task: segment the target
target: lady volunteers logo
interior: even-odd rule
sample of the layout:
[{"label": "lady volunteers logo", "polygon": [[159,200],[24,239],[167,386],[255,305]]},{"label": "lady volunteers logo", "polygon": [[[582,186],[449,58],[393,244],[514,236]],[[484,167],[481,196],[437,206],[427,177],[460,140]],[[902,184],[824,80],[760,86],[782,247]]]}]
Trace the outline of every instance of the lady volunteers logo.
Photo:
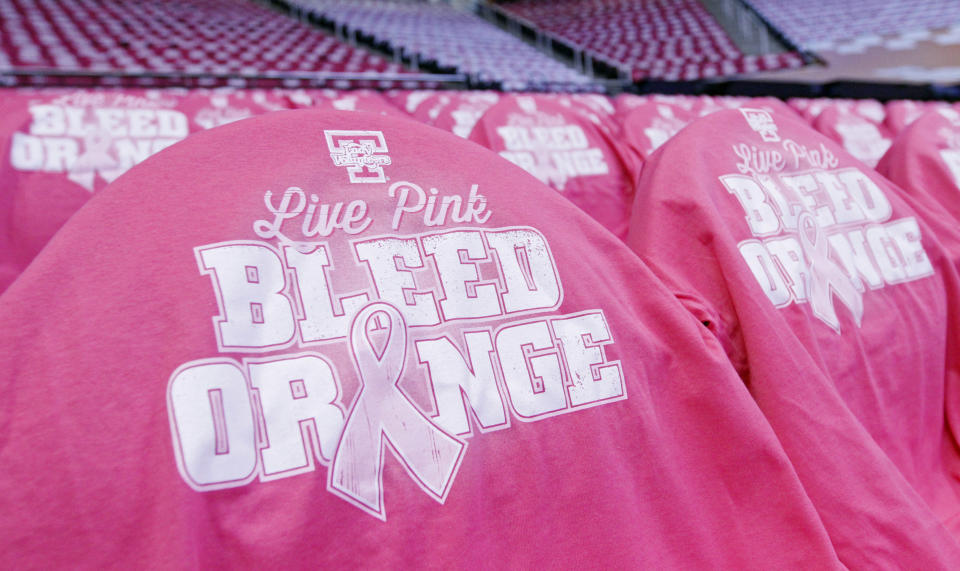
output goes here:
[{"label": "lady volunteers logo", "polygon": [[391,164],[391,158],[387,155],[388,149],[382,131],[325,130],[324,133],[331,158],[336,166],[346,166],[350,183],[384,183],[386,179],[383,166]]}]

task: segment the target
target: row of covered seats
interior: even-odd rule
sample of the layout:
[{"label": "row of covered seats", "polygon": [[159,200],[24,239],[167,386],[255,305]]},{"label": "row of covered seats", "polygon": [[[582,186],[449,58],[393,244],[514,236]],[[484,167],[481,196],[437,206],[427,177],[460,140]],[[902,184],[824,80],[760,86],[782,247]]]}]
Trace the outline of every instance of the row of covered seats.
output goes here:
[{"label": "row of covered seats", "polygon": [[[122,566],[556,567],[707,568],[957,568],[960,564],[960,352],[960,224],[938,209],[923,177],[909,192],[858,160],[778,100],[677,99],[676,106],[700,115],[648,155],[630,148],[631,118],[671,98],[580,99],[574,96],[471,94],[470,111],[488,104],[468,137],[498,153],[412,120],[398,106],[371,113],[304,109],[237,121],[172,142],[190,130],[192,111],[166,93],[12,94],[1,117],[28,116],[28,128],[13,124],[17,161],[54,149],[62,166],[72,137],[91,139],[73,166],[156,145],[168,147],[114,179],[72,217],[0,298],[0,361],[6,397],[0,409],[0,536],[3,567]],[[375,110],[384,100],[373,94],[246,92],[251,102]],[[891,147],[908,153],[951,150],[958,137],[909,143],[918,128],[956,129],[957,114],[948,107],[916,120]],[[451,93],[391,93],[441,126]],[[932,165],[886,157],[890,176]],[[98,96],[110,104],[88,114],[75,110]],[[610,219],[609,196],[623,212]]]},{"label": "row of covered seats", "polygon": [[271,111],[315,107],[406,116],[486,145],[562,193],[620,237],[626,236],[628,204],[633,200],[635,179],[652,153],[694,119],[728,108],[749,107],[791,115],[797,114],[869,166],[875,166],[890,145],[895,135],[926,111],[952,108],[948,103],[896,101],[884,105],[872,100],[797,99],[786,102],[768,98],[619,95],[616,99],[594,94],[528,94],[509,98],[498,92],[414,91],[256,90],[6,90],[0,98],[2,177],[0,197],[7,215],[0,288],[6,287],[68,218],[95,193],[134,165],[189,134]]},{"label": "row of covered seats", "polygon": [[624,65],[632,71],[633,79],[692,80],[787,68],[801,67],[804,59],[795,53],[775,53],[756,55],[743,54],[712,15],[697,0],[659,0],[655,2],[624,2],[620,0],[565,1],[515,0],[498,4],[507,12],[588,51]]},{"label": "row of covered seats", "polygon": [[[490,147],[546,182],[602,221],[614,233],[623,236],[626,230],[626,211],[622,205],[632,200],[632,187],[628,181],[634,180],[651,154],[674,135],[695,119],[729,108],[749,107],[801,118],[820,132],[841,145],[853,156],[873,168],[887,151],[896,135],[924,113],[955,108],[946,102],[892,101],[886,104],[873,100],[793,99],[785,102],[771,98],[684,96],[655,95],[643,96],[624,94],[612,99],[595,95],[527,95],[510,98],[491,108],[500,98],[491,93],[458,96],[447,92],[400,92],[400,105],[421,121],[461,134],[470,133],[470,138]],[[575,142],[511,138],[507,134],[549,129],[550,125],[572,128],[579,134]],[[581,159],[588,156],[599,157],[601,150],[605,158],[594,163]]]},{"label": "row of covered seats", "polygon": [[403,73],[403,66],[374,53],[352,47],[323,32],[256,3],[245,0],[205,0],[192,2],[72,0],[11,0],[0,4],[0,69],[19,71],[50,70],[61,72],[177,72],[219,74],[251,74],[303,72]]},{"label": "row of covered seats", "polygon": [[498,83],[506,90],[538,89],[545,86],[564,86],[568,90],[581,89],[594,91],[599,89],[592,79],[548,56],[510,34],[491,25],[475,15],[442,3],[413,2],[401,0],[294,0],[292,4],[303,10],[373,38],[377,44],[385,44],[390,50],[447,68],[454,68],[479,83]]}]

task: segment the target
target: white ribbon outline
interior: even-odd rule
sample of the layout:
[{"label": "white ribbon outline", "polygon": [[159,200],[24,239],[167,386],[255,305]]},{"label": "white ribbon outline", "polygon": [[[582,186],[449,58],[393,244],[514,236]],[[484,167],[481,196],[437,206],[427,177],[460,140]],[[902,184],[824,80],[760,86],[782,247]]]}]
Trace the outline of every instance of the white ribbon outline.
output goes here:
[{"label": "white ribbon outline", "polygon": [[838,264],[829,258],[829,245],[827,240],[812,214],[806,211],[797,217],[797,232],[799,241],[808,262],[806,285],[807,298],[815,316],[840,334],[840,322],[836,312],[831,293],[840,299],[851,312],[857,327],[861,327],[864,310],[863,293],[857,289],[853,281]]},{"label": "white ribbon outline", "polygon": [[[328,471],[328,490],[377,518],[386,521],[383,499],[383,479],[384,447],[389,446],[408,474],[428,495],[443,505],[465,453],[467,443],[442,430],[417,408],[397,386],[402,376],[408,350],[406,324],[400,312],[389,303],[375,302],[364,307],[355,317],[351,326],[350,345],[361,385],[344,426],[336,452]],[[371,319],[385,316],[390,324],[387,339],[379,355],[368,336],[368,325]]]}]

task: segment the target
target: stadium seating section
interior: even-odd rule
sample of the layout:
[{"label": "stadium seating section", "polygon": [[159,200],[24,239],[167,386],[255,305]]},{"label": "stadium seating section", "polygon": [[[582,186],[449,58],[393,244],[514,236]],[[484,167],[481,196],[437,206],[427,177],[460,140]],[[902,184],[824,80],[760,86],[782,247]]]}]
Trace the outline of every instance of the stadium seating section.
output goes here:
[{"label": "stadium seating section", "polygon": [[374,38],[374,42],[424,61],[433,61],[439,66],[453,68],[479,82],[498,82],[507,90],[536,89],[545,85],[566,85],[572,88],[589,88],[592,82],[589,78],[545,55],[508,33],[496,28],[473,14],[457,10],[448,5],[393,1],[355,0],[296,0],[294,4],[306,11]]},{"label": "stadium seating section", "polygon": [[802,66],[804,60],[796,53],[749,55],[742,53],[719,24],[697,0],[658,0],[650,2],[633,2],[622,0],[592,0],[585,2],[574,0],[545,1],[537,0],[518,0],[500,4],[505,10],[562,39],[629,68],[634,79],[691,80]]},{"label": "stadium seating section", "polygon": [[315,28],[258,4],[243,0],[200,0],[189,2],[154,0],[11,0],[0,3],[0,68],[26,71],[43,69],[64,72],[143,72],[213,74],[316,73],[320,72],[393,74],[403,72],[403,66],[371,52],[353,47]]},{"label": "stadium seating section", "polygon": [[863,44],[880,45],[882,36],[900,35],[908,40],[912,34],[916,38],[927,36],[929,30],[944,28],[952,24],[960,23],[960,3],[953,0],[922,0],[907,2],[893,2],[885,0],[823,0],[816,2],[784,2],[780,0],[747,0],[755,9],[795,44],[814,50],[830,50],[840,41],[847,41],[852,38],[860,38]]}]

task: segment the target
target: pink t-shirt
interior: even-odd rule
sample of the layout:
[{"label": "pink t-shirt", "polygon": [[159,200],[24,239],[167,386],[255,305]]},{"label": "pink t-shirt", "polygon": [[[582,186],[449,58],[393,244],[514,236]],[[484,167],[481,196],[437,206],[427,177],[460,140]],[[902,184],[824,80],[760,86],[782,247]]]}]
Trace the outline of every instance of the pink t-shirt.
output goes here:
[{"label": "pink t-shirt", "polygon": [[886,115],[884,120],[884,124],[895,137],[898,134],[920,117],[929,112],[950,107],[948,103],[936,101],[897,100],[886,103],[885,107]]},{"label": "pink t-shirt", "polygon": [[602,94],[586,93],[560,93],[554,94],[545,93],[541,94],[530,94],[533,98],[552,100],[563,106],[579,113],[615,138],[619,135],[619,122],[615,120],[616,109],[610,98]]},{"label": "pink t-shirt", "polygon": [[701,105],[699,98],[694,96],[680,95],[664,95],[660,94],[646,95],[639,95],[625,93],[617,95],[613,100],[615,112],[614,117],[621,121],[635,109],[639,107],[645,107],[652,101],[678,107],[692,113]]},{"label": "pink t-shirt", "polygon": [[701,96],[694,98],[696,102],[693,109],[698,116],[705,116],[714,112],[726,109],[732,109],[744,107],[762,109],[773,112],[795,114],[794,110],[782,101],[773,97],[718,96]]},{"label": "pink t-shirt", "polygon": [[0,300],[0,369],[4,372],[0,444],[0,566],[6,568],[109,567],[538,568],[838,568],[832,544],[777,439],[718,345],[622,243],[522,170],[453,135],[408,121],[361,113],[294,111],[271,114],[192,136],[130,171],[79,211]]},{"label": "pink t-shirt", "polygon": [[580,113],[549,98],[524,95],[506,95],[483,115],[474,128],[469,138],[521,167],[557,191],[619,237],[625,237],[633,192],[634,172],[630,167],[634,158],[603,129]]},{"label": "pink t-shirt", "polygon": [[623,139],[644,161],[658,148],[698,116],[695,110],[657,100],[653,98],[648,98],[645,104],[636,104],[623,120],[622,125]]},{"label": "pink t-shirt", "polygon": [[960,323],[960,284],[950,260],[927,226],[887,181],[858,162],[832,142],[792,117],[743,108],[715,113],[687,126],[648,160],[639,183],[628,242],[722,344],[783,443],[818,510],[843,561],[851,568],[928,566],[915,558],[954,557],[956,545],[936,521],[960,532],[960,468],[954,434],[945,417],[945,408],[955,408],[960,354],[955,350]]},{"label": "pink t-shirt", "polygon": [[652,95],[643,97],[633,96],[621,99],[620,112],[622,119],[622,136],[629,146],[645,160],[655,150],[661,146],[682,128],[695,119],[725,109],[744,107],[770,111],[793,113],[783,102],[773,98],[727,97],[702,97]]},{"label": "pink t-shirt", "polygon": [[822,98],[810,99],[812,98],[792,98],[787,100],[787,104],[792,110],[810,124],[822,110],[825,106],[830,104],[833,100]]},{"label": "pink t-shirt", "polygon": [[849,154],[871,167],[875,167],[892,142],[893,134],[883,122],[884,114],[874,116],[862,110],[875,108],[862,102],[854,105],[833,105],[824,109],[813,122],[814,128],[842,145]]},{"label": "pink t-shirt", "polygon": [[960,113],[945,107],[939,110],[930,112],[913,122],[900,133],[877,167],[878,171],[910,194],[934,200],[936,207],[952,216],[954,224],[960,223]]},{"label": "pink t-shirt", "polygon": [[404,115],[400,111],[378,92],[364,89],[356,90],[310,89],[299,89],[295,90],[285,90],[284,94],[289,108],[314,108],[332,110],[368,112],[399,116]]},{"label": "pink t-shirt", "polygon": [[291,107],[282,90],[222,89],[184,90],[20,90],[0,93],[0,201],[7,205],[0,241],[0,293],[22,271],[66,221],[96,193],[136,164],[192,133],[273,111]]},{"label": "pink t-shirt", "polygon": [[422,123],[440,128],[464,138],[468,137],[475,124],[488,109],[499,101],[500,93],[491,91],[448,91],[416,90],[414,91],[401,91],[391,94],[391,99],[395,105]]},{"label": "pink t-shirt", "polygon": [[218,89],[198,89],[186,90],[180,108],[186,114],[190,121],[191,132],[209,129],[273,111],[286,110],[292,107],[284,90],[277,90],[220,88]]},{"label": "pink t-shirt", "polygon": [[140,161],[187,136],[192,128],[183,108],[183,97],[178,93],[138,90],[9,90],[0,92],[0,203],[4,205],[0,244],[0,293],[22,271],[66,220],[94,194]]}]

